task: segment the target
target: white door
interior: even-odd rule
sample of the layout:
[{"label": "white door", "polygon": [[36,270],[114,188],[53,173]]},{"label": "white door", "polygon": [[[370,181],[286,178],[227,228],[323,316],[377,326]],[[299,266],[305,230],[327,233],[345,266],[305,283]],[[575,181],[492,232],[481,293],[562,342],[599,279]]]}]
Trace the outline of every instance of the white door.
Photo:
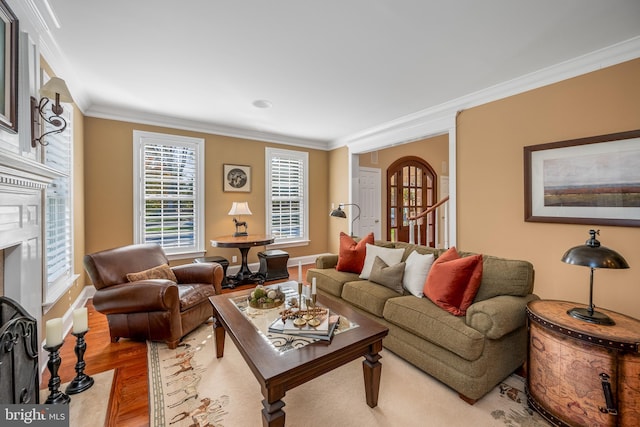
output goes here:
[{"label": "white door", "polygon": [[381,170],[377,168],[360,167],[359,170],[359,203],[361,208],[359,232],[357,235],[364,236],[373,231],[375,239],[383,239],[381,228],[381,217],[382,213],[381,202]]}]

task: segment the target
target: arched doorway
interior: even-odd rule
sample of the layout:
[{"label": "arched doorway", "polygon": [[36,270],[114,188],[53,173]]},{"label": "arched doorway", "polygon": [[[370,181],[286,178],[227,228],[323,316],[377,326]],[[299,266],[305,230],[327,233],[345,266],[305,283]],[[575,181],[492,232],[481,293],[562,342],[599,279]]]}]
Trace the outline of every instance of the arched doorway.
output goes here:
[{"label": "arched doorway", "polygon": [[[399,241],[408,242],[410,229],[408,219],[424,211],[436,203],[437,198],[436,189],[437,176],[433,168],[421,158],[413,156],[409,156],[398,159],[387,170],[387,239],[391,241]],[[435,212],[431,212],[426,217],[419,219],[420,227],[414,227],[414,241],[427,246],[435,247]]]}]

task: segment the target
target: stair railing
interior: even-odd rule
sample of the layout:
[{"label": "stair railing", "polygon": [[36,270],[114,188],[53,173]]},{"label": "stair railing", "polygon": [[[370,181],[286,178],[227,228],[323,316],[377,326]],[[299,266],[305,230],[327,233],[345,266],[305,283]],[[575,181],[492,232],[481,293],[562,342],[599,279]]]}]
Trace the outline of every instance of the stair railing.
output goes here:
[{"label": "stair railing", "polygon": [[418,232],[418,245],[421,245],[421,229],[420,224],[418,220],[426,216],[445,203],[449,200],[449,196],[446,196],[435,204],[422,212],[412,217],[407,218],[409,222],[409,243],[415,244],[414,231],[417,222]]}]

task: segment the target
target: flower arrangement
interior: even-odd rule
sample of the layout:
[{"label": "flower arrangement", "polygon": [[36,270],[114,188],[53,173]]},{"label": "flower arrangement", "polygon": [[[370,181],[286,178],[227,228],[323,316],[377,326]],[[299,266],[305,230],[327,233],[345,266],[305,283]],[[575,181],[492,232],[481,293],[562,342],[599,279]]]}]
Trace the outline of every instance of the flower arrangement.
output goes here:
[{"label": "flower arrangement", "polygon": [[278,307],[285,302],[285,295],[279,287],[275,289],[270,289],[266,288],[261,285],[257,285],[255,289],[250,294],[248,298],[249,304],[252,308],[267,309]]}]

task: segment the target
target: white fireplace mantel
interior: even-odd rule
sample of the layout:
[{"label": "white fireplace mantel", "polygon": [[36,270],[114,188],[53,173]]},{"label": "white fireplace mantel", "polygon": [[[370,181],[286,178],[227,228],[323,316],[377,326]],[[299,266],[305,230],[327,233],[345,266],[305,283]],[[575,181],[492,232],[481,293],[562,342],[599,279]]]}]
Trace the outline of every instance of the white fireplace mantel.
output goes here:
[{"label": "white fireplace mantel", "polygon": [[0,148],[0,249],[3,249],[4,276],[3,285],[5,295],[21,304],[40,324],[42,317],[43,287],[43,193],[51,181],[60,175],[57,171],[33,160],[8,152]]}]

